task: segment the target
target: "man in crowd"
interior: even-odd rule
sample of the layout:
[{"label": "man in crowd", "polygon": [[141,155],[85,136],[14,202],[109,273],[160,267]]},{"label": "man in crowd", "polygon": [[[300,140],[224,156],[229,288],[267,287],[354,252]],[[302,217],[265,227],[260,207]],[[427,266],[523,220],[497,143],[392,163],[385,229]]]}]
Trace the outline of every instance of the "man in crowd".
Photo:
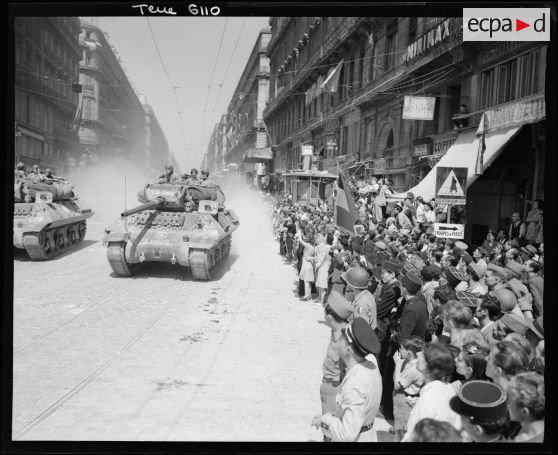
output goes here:
[{"label": "man in crowd", "polygon": [[351,267],[342,277],[346,282],[348,287],[353,290],[354,299],[351,302],[354,309],[354,317],[361,317],[368,321],[374,331],[377,327],[377,312],[375,299],[372,293],[367,289],[369,280],[368,272],[364,268],[356,266],[358,267]]}]

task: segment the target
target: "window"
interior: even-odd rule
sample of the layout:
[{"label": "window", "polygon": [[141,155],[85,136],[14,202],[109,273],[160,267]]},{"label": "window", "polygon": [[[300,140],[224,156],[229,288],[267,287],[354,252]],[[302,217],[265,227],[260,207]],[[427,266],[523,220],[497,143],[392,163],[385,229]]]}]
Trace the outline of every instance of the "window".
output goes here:
[{"label": "window", "polygon": [[369,82],[374,81],[377,75],[376,69],[377,67],[376,56],[376,44],[374,40],[372,43],[372,49],[370,61]]},{"label": "window", "polygon": [[415,40],[417,36],[417,17],[410,17],[409,20],[409,28],[408,32],[409,40],[409,44],[410,44],[415,41]]},{"label": "window", "polygon": [[396,44],[397,28],[398,20],[394,19],[387,25],[386,38],[386,43],[384,61],[384,70],[387,71],[395,66],[396,58]]},{"label": "window", "polygon": [[365,47],[364,42],[361,46],[359,57],[359,74],[358,78],[357,89],[363,88],[364,84],[364,78],[365,56]]}]

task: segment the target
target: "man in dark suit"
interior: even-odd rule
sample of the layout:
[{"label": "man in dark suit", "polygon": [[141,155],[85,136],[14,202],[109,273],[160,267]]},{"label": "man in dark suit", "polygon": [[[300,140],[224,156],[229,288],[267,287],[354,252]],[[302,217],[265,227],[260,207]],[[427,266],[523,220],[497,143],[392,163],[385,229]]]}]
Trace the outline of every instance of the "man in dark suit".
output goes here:
[{"label": "man in dark suit", "polygon": [[403,294],[405,298],[405,306],[401,314],[399,322],[398,340],[414,336],[424,339],[426,335],[427,329],[428,314],[426,301],[424,297],[420,292],[423,283],[420,277],[412,272],[410,272],[403,277]]}]

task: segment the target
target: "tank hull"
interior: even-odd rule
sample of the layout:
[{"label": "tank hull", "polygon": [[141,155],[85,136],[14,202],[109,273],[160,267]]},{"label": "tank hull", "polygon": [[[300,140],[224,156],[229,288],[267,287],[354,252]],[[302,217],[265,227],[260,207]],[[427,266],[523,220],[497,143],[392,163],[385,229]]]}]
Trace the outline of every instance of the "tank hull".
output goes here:
[{"label": "tank hull", "polygon": [[107,247],[107,257],[116,276],[131,276],[137,271],[140,264],[148,262],[162,262],[174,264],[190,268],[194,279],[205,280],[212,279],[216,266],[230,254],[232,232],[238,227],[238,219],[232,210],[221,210],[214,214],[194,212],[186,214],[182,211],[146,210],[127,216],[122,217],[106,229],[103,242]]},{"label": "tank hull", "polygon": [[84,239],[86,231],[86,220],[94,214],[85,202],[79,200],[65,200],[56,202],[42,203],[14,203],[13,232],[13,246],[19,249],[25,249],[32,260],[45,260],[57,256],[74,247]]}]

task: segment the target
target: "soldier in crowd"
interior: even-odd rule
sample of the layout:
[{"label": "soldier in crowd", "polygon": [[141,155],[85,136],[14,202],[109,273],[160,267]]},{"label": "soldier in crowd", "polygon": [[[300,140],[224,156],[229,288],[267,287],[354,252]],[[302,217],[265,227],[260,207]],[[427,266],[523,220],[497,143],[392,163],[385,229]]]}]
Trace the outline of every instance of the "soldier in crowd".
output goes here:
[{"label": "soldier in crowd", "polygon": [[190,176],[189,177],[186,181],[186,184],[191,185],[197,185],[201,182],[200,181],[198,177],[198,171],[196,168],[192,168],[190,172]]},{"label": "soldier in crowd", "polygon": [[381,376],[374,357],[368,355],[378,353],[380,349],[380,344],[374,332],[367,321],[362,318],[355,318],[351,325],[341,330],[342,334],[339,349],[339,356],[346,366],[346,374],[340,386],[337,401],[338,405],[335,413],[328,413],[315,416],[311,425],[322,429],[323,434],[334,442],[373,442],[377,441],[376,434],[372,427],[379,408],[382,390]]},{"label": "soldier in crowd", "polygon": [[201,179],[200,184],[206,186],[215,186],[215,183],[210,179],[209,178],[209,171],[204,169],[204,170],[201,171]]},{"label": "soldier in crowd", "polygon": [[[329,296],[325,308],[325,322],[327,326],[331,328],[331,335],[326,354],[322,367],[323,373],[322,383],[320,387],[320,394],[322,406],[322,415],[328,413],[334,413],[336,408],[335,399],[337,395],[339,386],[345,375],[345,364],[340,360],[339,353],[339,347],[341,336],[341,329],[347,327],[354,310],[352,306],[340,293],[333,291]],[[329,440],[325,436],[324,440]]]},{"label": "soldier in crowd", "polygon": [[167,183],[172,182],[178,180],[178,176],[174,173],[174,167],[171,165],[165,165],[164,172],[158,175],[157,179],[159,184],[160,183]]},{"label": "soldier in crowd", "polygon": [[55,179],[54,173],[53,173],[52,169],[48,168],[45,171],[44,178],[45,176],[45,180],[51,180]]}]

